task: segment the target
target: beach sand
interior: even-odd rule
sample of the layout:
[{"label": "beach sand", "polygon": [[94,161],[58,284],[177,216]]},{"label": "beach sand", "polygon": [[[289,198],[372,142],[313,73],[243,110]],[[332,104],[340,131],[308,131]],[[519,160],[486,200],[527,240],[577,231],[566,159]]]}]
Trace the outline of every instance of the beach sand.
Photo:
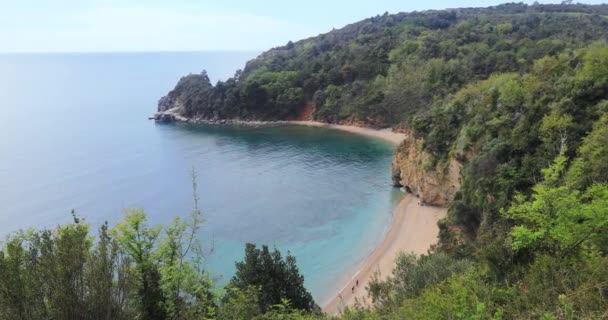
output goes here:
[{"label": "beach sand", "polygon": [[314,121],[286,121],[285,123],[291,124],[308,126],[329,128],[372,137],[384,140],[393,144],[398,145],[405,139],[406,135],[402,133],[393,132],[391,128],[381,129],[379,130],[370,128],[347,125],[330,124]]},{"label": "beach sand", "polygon": [[[339,314],[347,306],[353,306],[357,302],[364,306],[369,306],[371,302],[367,296],[366,287],[374,274],[377,273],[380,279],[385,279],[392,274],[396,258],[400,252],[408,253],[423,254],[427,252],[433,244],[437,243],[439,230],[437,222],[446,216],[447,208],[428,206],[420,206],[417,198],[411,194],[406,194],[394,210],[393,217],[390,227],[383,240],[353,273],[349,281],[343,285],[341,291],[323,308],[324,312],[331,314]],[[369,128],[346,125],[329,124],[313,121],[287,121],[291,124],[329,128],[367,136],[384,140],[397,146],[406,138],[405,134],[393,132],[390,128],[379,130]],[[353,294],[352,287],[356,287]]]},{"label": "beach sand", "polygon": [[[420,254],[426,253],[432,244],[436,243],[438,239],[438,228],[437,223],[441,218],[445,217],[447,212],[446,208],[427,206],[420,206],[416,197],[410,194],[406,194],[395,209],[392,223],[389,230],[382,241],[371,254],[353,273],[351,280],[345,284],[343,289],[323,308],[324,312],[331,314],[339,314],[347,306],[353,306],[357,300],[364,306],[369,305],[366,288],[374,272],[379,272],[380,279],[384,279],[391,274],[394,267],[396,258],[400,252]],[[355,286],[354,294],[350,290]],[[358,279],[359,285],[355,285]]]},{"label": "beach sand", "polygon": [[347,125],[332,124],[309,120],[301,120],[303,121],[293,120],[265,121],[255,121],[233,119],[227,120],[220,120],[200,119],[196,118],[190,119],[181,115],[181,111],[178,107],[157,113],[148,119],[156,119],[163,115],[168,115],[172,116],[174,121],[181,122],[185,122],[205,124],[219,124],[251,126],[255,127],[260,126],[295,125],[299,125],[315,127],[321,127],[339,130],[381,139],[398,146],[405,138],[405,134],[401,133],[393,132],[391,128],[377,129]]},{"label": "beach sand", "polygon": [[[351,280],[344,284],[340,292],[323,308],[324,312],[331,314],[338,314],[347,306],[353,306],[357,301],[365,306],[369,304],[366,287],[374,273],[378,273],[381,280],[392,274],[395,264],[395,260],[400,252],[420,254],[426,253],[431,246],[437,242],[439,229],[437,223],[441,218],[445,217],[447,212],[446,208],[428,206],[420,206],[416,197],[408,193],[403,197],[393,213],[393,218],[390,227],[383,240],[368,257],[361,264],[352,275]],[[248,121],[232,120],[221,124],[228,124],[254,126],[283,125],[300,125],[340,130],[383,140],[397,146],[405,139],[406,134],[394,132],[389,128],[380,130],[369,128],[346,125],[331,124],[313,121]],[[177,121],[189,121],[188,119],[176,118]],[[199,122],[206,123],[206,120],[194,120]],[[355,286],[354,294],[350,291]],[[358,279],[358,286],[355,285]],[[218,122],[208,122],[213,124]]]}]

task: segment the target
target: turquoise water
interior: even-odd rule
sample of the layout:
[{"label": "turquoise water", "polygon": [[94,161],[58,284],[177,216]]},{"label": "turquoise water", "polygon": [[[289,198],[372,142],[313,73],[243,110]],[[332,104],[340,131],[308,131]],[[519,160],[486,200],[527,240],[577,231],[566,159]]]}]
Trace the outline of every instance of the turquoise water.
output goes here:
[{"label": "turquoise water", "polygon": [[213,250],[207,263],[219,283],[225,282],[234,272],[234,262],[242,257],[245,242],[273,245],[296,256],[309,288],[319,303],[324,303],[335,293],[353,270],[381,239],[399,195],[391,186],[389,170],[393,147],[381,141],[347,133],[319,128],[289,126],[270,128],[257,128],[174,125],[158,125],[146,119],[155,109],[158,98],[171,89],[180,76],[206,67],[212,79],[225,79],[256,53],[189,53],[0,55],[0,100],[4,108],[0,120],[0,237],[20,228],[35,227],[50,227],[71,221],[69,213],[73,208],[90,223],[96,226],[105,221],[113,223],[121,219],[125,208],[144,208],[153,223],[168,223],[174,215],[185,215],[192,210],[191,169],[197,170],[201,209],[206,221],[201,235]]}]

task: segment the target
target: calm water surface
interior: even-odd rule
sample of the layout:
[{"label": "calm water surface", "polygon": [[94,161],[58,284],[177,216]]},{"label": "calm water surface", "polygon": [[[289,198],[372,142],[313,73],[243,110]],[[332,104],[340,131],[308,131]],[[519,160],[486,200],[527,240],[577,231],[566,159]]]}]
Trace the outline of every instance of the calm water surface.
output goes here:
[{"label": "calm water surface", "polygon": [[178,125],[157,125],[146,119],[155,110],[157,99],[172,88],[180,76],[206,68],[213,80],[225,79],[257,53],[251,52],[225,53],[65,54],[25,55],[0,55],[0,101],[3,107],[0,124],[0,237],[24,227],[50,227],[71,221],[69,210],[74,209],[95,227],[106,220],[112,224],[121,219],[125,208],[144,208],[153,223],[168,223],[173,216],[189,214],[193,205],[190,173],[193,167],[197,172],[201,207],[206,221],[201,235],[214,250],[207,265],[222,284],[234,273],[234,261],[242,258],[244,243],[251,242],[275,246],[296,256],[309,288],[319,303],[323,303],[336,293],[353,269],[381,239],[399,195],[390,185],[391,146],[381,141],[337,131],[305,127],[249,128]]}]

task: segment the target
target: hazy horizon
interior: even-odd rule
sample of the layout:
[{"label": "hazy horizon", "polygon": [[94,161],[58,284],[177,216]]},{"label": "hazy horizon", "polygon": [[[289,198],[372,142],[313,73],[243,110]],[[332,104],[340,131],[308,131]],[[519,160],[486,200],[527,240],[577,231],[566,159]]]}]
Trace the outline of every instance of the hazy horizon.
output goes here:
[{"label": "hazy horizon", "polygon": [[[393,13],[465,7],[484,7],[498,5],[507,1],[481,0],[470,1],[454,0],[430,0],[423,3],[410,3],[394,0],[383,0],[352,5],[344,1],[326,2],[315,0],[300,4],[286,3],[275,0],[259,5],[240,0],[216,4],[183,0],[170,2],[160,1],[150,1],[142,4],[132,0],[126,1],[104,0],[86,2],[70,0],[59,3],[52,1],[5,2],[0,17],[0,54],[47,53],[74,53],[173,52],[262,51],[285,44],[289,41],[295,41],[315,36],[360,20],[388,12]],[[606,1],[585,1],[589,4],[599,4]],[[540,3],[560,3],[560,1],[540,1]],[[535,1],[523,1],[530,4]]]},{"label": "hazy horizon", "polygon": [[164,54],[162,53],[171,54],[178,54],[182,53],[186,54],[191,53],[261,53],[263,50],[230,50],[210,49],[208,50],[203,49],[199,50],[141,50],[143,51],[131,50],[99,51],[26,51],[4,52],[0,52],[0,55],[19,55],[23,54],[38,55],[38,54],[43,55],[67,55],[74,54],[72,55],[101,54]]}]

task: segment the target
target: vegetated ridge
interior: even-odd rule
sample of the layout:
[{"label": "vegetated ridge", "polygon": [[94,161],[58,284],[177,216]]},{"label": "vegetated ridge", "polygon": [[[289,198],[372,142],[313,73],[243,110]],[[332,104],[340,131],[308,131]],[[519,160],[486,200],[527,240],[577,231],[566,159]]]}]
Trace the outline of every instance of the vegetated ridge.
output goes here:
[{"label": "vegetated ridge", "polygon": [[[440,223],[440,242],[427,256],[400,255],[389,279],[372,281],[367,288],[374,308],[346,310],[344,319],[606,319],[608,311],[608,5],[574,5],[567,2],[559,5],[507,4],[489,8],[472,8],[382,15],[315,37],[270,50],[251,61],[231,79],[212,85],[205,73],[185,76],[159,104],[159,120],[209,121],[302,119],[304,112],[317,121],[378,127],[391,126],[409,136],[396,152],[392,181],[419,195],[423,201],[449,206],[448,217]],[[88,233],[89,228],[75,217],[74,224],[51,230],[23,232],[12,235],[0,246],[0,319],[324,319],[305,288],[293,257],[250,245],[224,295],[215,294],[208,272],[202,266],[195,236],[201,222],[197,206],[187,221],[177,219],[165,228],[147,226],[144,212],[132,211],[114,228],[103,225],[95,242]]]},{"label": "vegetated ridge", "polygon": [[159,104],[159,111],[172,110],[189,121],[258,120],[302,119],[303,114],[315,121],[393,129],[407,134],[406,140],[397,148],[392,168],[394,184],[418,195],[424,203],[449,206],[448,217],[440,223],[440,243],[429,256],[421,258],[401,257],[391,279],[378,282],[368,288],[377,310],[356,312],[353,318],[401,317],[410,319],[483,318],[594,319],[608,317],[608,186],[608,114],[608,5],[564,4],[549,5],[512,3],[486,8],[468,8],[379,15],[324,34],[271,49],[252,60],[232,78],[212,85],[205,73],[185,76]]}]

